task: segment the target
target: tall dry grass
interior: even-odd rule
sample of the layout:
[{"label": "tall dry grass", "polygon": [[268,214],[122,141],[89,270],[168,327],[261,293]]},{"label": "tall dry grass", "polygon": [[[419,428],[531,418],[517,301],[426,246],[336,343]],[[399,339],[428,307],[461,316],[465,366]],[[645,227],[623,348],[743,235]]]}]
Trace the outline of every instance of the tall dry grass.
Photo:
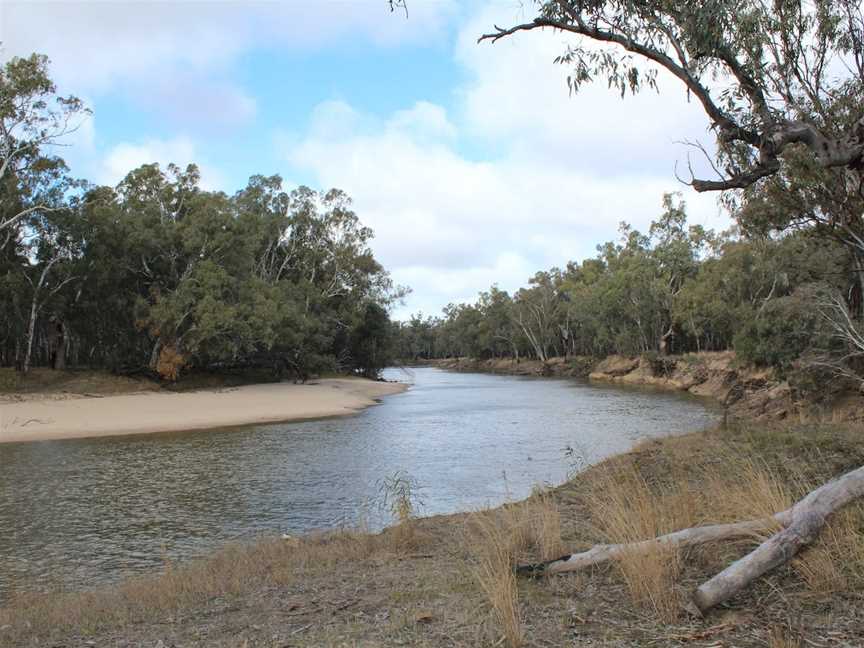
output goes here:
[{"label": "tall dry grass", "polygon": [[[626,457],[597,468],[588,504],[594,528],[603,541],[614,544],[626,544],[648,539],[690,526],[696,522],[697,500],[681,481],[673,480],[663,484],[649,485],[630,458]],[[679,608],[674,586],[681,566],[679,553],[676,549],[657,544],[646,549],[625,552],[615,563],[625,583],[634,604],[649,609],[663,621],[672,621],[677,617]]]},{"label": "tall dry grass", "polygon": [[859,505],[850,509],[839,512],[831,519],[815,544],[799,555],[793,562],[793,567],[811,591],[821,594],[832,594],[848,590],[859,591],[864,587],[864,506]]},{"label": "tall dry grass", "polygon": [[801,478],[791,466],[788,475],[782,476],[764,461],[753,457],[740,456],[730,447],[717,446],[717,460],[699,468],[702,493],[704,516],[712,522],[733,522],[747,520],[765,520],[765,527],[756,532],[754,539],[759,540],[779,530],[780,525],[771,519],[774,514],[785,510],[792,506],[796,494],[803,489]]},{"label": "tall dry grass", "polygon": [[[616,544],[630,544],[701,524],[765,519],[765,525],[746,542],[759,542],[780,529],[770,516],[790,507],[801,488],[801,481],[790,467],[783,476],[763,461],[742,455],[727,445],[705,441],[701,445],[675,444],[669,451],[663,443],[650,443],[639,453],[619,457],[595,468],[592,476],[590,494],[586,500],[596,534],[601,541]],[[678,617],[680,606],[674,589],[684,558],[678,550],[657,543],[647,548],[625,552],[616,565],[634,604],[652,611],[659,619],[669,622]],[[641,471],[635,460],[637,456],[651,463]]]},{"label": "tall dry grass", "polygon": [[468,517],[465,527],[465,536],[468,550],[474,557],[473,575],[489,602],[494,632],[501,635],[509,648],[518,648],[524,641],[517,583],[514,571],[514,564],[528,560],[547,560],[563,554],[560,513],[552,496],[543,490],[537,491],[526,501],[507,505],[495,510],[479,512]]},{"label": "tall dry grass", "polygon": [[549,560],[559,557],[565,553],[565,548],[562,540],[561,517],[559,509],[551,493],[542,489],[534,491],[531,498],[523,506],[523,514],[529,529],[529,540],[535,551],[537,558],[542,561]]},{"label": "tall dry grass", "polygon": [[509,648],[519,648],[523,643],[524,638],[520,613],[518,591],[515,574],[513,569],[515,545],[519,540],[501,521],[494,513],[480,513],[472,517],[469,524],[471,541],[470,548],[476,559],[473,574],[490,604],[494,625],[501,633]]}]

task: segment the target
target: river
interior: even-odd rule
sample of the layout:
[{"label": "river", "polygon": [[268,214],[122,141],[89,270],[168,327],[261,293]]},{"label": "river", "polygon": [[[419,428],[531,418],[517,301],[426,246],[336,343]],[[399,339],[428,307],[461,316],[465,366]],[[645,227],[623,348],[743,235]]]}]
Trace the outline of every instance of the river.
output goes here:
[{"label": "river", "polygon": [[417,484],[422,515],[475,509],[525,497],[535,484],[558,484],[574,469],[630,448],[640,438],[677,434],[706,427],[717,421],[718,412],[699,400],[679,394],[593,385],[581,381],[454,373],[431,368],[386,371],[386,378],[412,383],[409,390],[355,416],[222,430],[0,445],[0,597],[19,590],[83,589],[161,567],[166,558],[182,560],[203,554],[230,541],[250,539],[262,534],[293,533],[357,523],[362,517],[373,529],[386,522],[376,503],[381,479],[402,470]]}]

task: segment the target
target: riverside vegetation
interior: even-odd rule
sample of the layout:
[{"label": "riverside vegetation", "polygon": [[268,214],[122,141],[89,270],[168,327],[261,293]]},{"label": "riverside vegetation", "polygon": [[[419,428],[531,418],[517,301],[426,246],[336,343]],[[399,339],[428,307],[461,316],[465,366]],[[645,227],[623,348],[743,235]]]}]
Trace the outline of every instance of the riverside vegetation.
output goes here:
[{"label": "riverside vegetation", "polygon": [[19,387],[33,367],[102,369],[124,374],[143,373],[171,382],[190,372],[254,369],[303,380],[313,372],[350,371],[373,377],[388,363],[389,307],[403,295],[374,257],[369,244],[373,235],[352,210],[350,198],[338,189],[320,193],[304,186],[287,193],[279,176],[253,176],[246,187],[233,195],[202,189],[198,168],[147,164],[131,171],[116,187],[97,186],[71,177],[55,146],[79,126],[88,112],[78,98],[57,96],[45,56],[10,59],[0,71],[0,307],[0,366],[18,370],[11,387]]},{"label": "riverside vegetation", "polygon": [[[695,610],[689,597],[695,586],[753,548],[797,535],[799,528],[778,529],[770,517],[837,475],[851,476],[864,461],[859,427],[807,426],[789,422],[783,426],[738,424],[708,433],[655,442],[581,472],[563,486],[491,512],[416,520],[407,504],[398,526],[377,535],[348,531],[233,548],[198,564],[167,566],[163,575],[96,592],[24,597],[0,611],[0,635],[6,643],[140,643],[157,638],[164,645],[613,645],[858,646],[864,633],[862,615],[862,512],[858,502],[820,518],[775,567],[718,607]],[[641,355],[662,375],[670,352],[736,351],[739,360],[775,370],[804,395],[830,400],[862,385],[862,282],[864,278],[864,115],[864,23],[859,2],[589,2],[539,1],[534,19],[480,37],[493,42],[544,28],[578,38],[557,60],[572,69],[571,90],[600,77],[623,95],[658,86],[657,65],[670,74],[703,109],[717,139],[715,152],[704,152],[718,179],[684,179],[696,191],[722,191],[737,227],[722,235],[686,226],[685,207],[674,195],[665,197],[661,217],[644,234],[624,225],[620,241],[601,246],[598,257],[535,275],[529,286],[512,296],[493,288],[473,305],[453,305],[440,320],[416,317],[398,332],[399,355],[414,359],[454,356],[533,358],[544,364],[553,356]],[[4,264],[2,362],[27,370],[35,363],[58,365],[57,357],[123,369],[128,357],[171,380],[188,367],[249,362],[262,352],[289,365],[299,378],[322,364],[343,366],[353,340],[386,328],[380,311],[397,293],[365,252],[368,236],[346,210],[342,194],[282,194],[277,179],[258,178],[233,198],[199,189],[196,169],[141,167],[115,189],[86,187],[67,178],[61,161],[39,153],[84,107],[74,98],[55,100],[43,59],[34,56],[5,66],[0,116],[6,122],[0,226]],[[586,549],[599,542],[633,546],[604,568],[536,582],[514,578],[513,565],[551,560],[560,547]],[[744,520],[765,521],[748,536],[694,547],[634,543],[687,527]],[[275,213],[277,225],[244,248],[231,239],[261,230],[256,215]],[[345,283],[333,250],[347,251],[360,283]],[[104,299],[117,293],[118,326],[105,316]],[[101,223],[108,234],[77,235],[79,224]],[[338,247],[346,221],[353,245]],[[111,254],[113,241],[128,242],[132,249]],[[101,240],[105,250],[87,258],[92,241]],[[330,294],[332,284],[360,289]],[[123,260],[106,268],[96,261],[103,258]],[[86,289],[95,276],[106,290]]]}]

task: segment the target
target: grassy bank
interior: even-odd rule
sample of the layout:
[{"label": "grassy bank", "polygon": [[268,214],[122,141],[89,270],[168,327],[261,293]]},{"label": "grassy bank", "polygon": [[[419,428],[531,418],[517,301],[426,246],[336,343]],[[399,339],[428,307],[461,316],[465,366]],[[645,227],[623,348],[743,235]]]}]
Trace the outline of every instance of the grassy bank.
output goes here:
[{"label": "grassy bank", "polygon": [[538,560],[598,543],[639,539],[692,524],[759,517],[784,507],[811,487],[864,462],[864,431],[854,426],[784,426],[738,427],[652,442],[582,472],[564,486],[491,511],[432,518],[410,519],[376,536],[350,530],[298,539],[267,539],[251,545],[230,547],[202,562],[166,566],[163,574],[92,592],[21,597],[0,611],[0,646],[65,645],[288,646],[561,646],[860,646],[864,629],[864,512],[857,507],[837,517],[818,544],[703,620],[686,613],[687,595],[696,585],[745,552],[760,538],[687,551],[626,558],[609,568],[533,581],[513,578],[512,563]]}]

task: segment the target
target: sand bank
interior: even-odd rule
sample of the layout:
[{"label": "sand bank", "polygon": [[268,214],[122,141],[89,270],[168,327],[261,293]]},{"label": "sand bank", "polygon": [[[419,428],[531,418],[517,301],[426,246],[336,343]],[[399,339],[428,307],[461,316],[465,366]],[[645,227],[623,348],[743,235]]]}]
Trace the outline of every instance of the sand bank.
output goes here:
[{"label": "sand bank", "polygon": [[282,383],[254,385],[186,393],[146,393],[116,396],[14,401],[0,401],[0,443],[177,431],[297,420],[350,414],[374,404],[378,398],[404,391],[406,385],[348,378],[318,380],[304,385]]}]

